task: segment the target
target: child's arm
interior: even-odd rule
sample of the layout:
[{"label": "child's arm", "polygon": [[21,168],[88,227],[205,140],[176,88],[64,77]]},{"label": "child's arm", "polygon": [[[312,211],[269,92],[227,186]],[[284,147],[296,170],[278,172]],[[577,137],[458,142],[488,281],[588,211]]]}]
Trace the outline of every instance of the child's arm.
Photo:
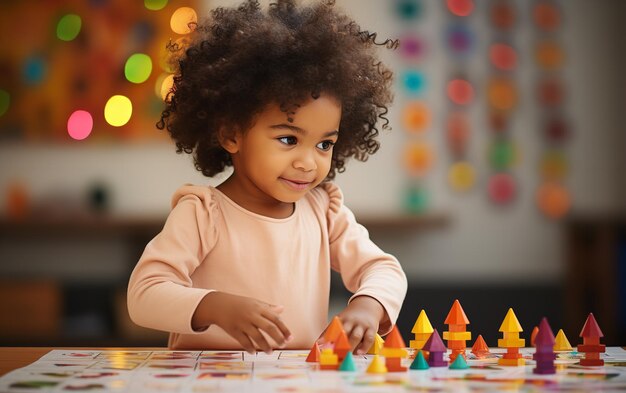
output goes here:
[{"label": "child's arm", "polygon": [[370,240],[367,230],[356,222],[354,215],[343,203],[343,197],[338,187],[328,182],[325,187],[329,197],[328,224],[331,259],[331,267],[340,273],[344,284],[349,291],[354,293],[345,309],[339,314],[353,349],[357,352],[366,352],[373,343],[375,333],[386,334],[395,323],[407,290],[407,279],[396,257],[385,253]]},{"label": "child's arm", "polygon": [[281,349],[292,337],[290,332],[278,315],[283,312],[283,307],[269,304],[251,298],[219,292],[211,292],[204,297],[196,309],[192,318],[192,326],[194,330],[202,330],[212,324],[219,326],[240,343],[245,350],[252,354],[257,347],[267,353],[272,353],[272,346],[264,336],[262,332],[270,336]]}]

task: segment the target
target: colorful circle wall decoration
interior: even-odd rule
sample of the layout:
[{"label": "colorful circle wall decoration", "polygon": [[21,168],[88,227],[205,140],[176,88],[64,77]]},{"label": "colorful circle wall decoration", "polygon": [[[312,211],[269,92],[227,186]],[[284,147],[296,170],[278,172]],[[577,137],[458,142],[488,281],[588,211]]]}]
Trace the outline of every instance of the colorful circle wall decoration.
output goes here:
[{"label": "colorful circle wall decoration", "polygon": [[429,107],[423,101],[411,101],[405,107],[403,113],[403,124],[406,131],[413,133],[419,133],[425,131],[430,126],[431,116]]}]

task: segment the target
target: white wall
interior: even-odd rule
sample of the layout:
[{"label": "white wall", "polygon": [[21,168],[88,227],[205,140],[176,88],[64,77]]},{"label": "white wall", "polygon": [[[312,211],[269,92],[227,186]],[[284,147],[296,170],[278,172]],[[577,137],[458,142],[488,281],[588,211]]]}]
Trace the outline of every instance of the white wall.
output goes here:
[{"label": "white wall", "polygon": [[[471,145],[472,158],[479,171],[479,187],[471,194],[461,197],[450,194],[445,183],[446,162],[444,153],[428,178],[433,210],[448,213],[453,220],[449,228],[426,233],[397,233],[375,234],[381,246],[397,255],[412,280],[475,280],[480,281],[557,280],[564,271],[560,224],[544,219],[536,210],[533,197],[538,178],[536,167],[543,146],[538,134],[538,120],[530,83],[533,77],[529,49],[532,42],[532,33],[526,22],[518,36],[523,68],[519,73],[522,89],[522,99],[513,133],[523,152],[523,160],[515,171],[521,183],[520,197],[512,207],[496,209],[488,203],[484,189],[488,167],[484,155],[489,136],[486,126],[479,126],[485,111],[479,102],[472,110],[475,122]],[[574,195],[574,210],[579,213],[605,211],[614,212],[624,207],[618,192],[623,183],[620,177],[624,162],[624,141],[614,100],[617,96],[615,78],[620,74],[613,27],[615,2],[610,0],[562,0],[566,18],[563,37],[569,60],[566,76],[571,89],[566,111],[574,127],[575,135],[567,147],[572,170],[567,183]],[[15,178],[25,179],[35,200],[58,190],[69,190],[82,195],[93,181],[103,181],[111,187],[114,213],[122,214],[166,214],[172,192],[183,183],[217,183],[202,178],[193,168],[189,157],[174,154],[173,145],[155,145],[63,146],[4,144],[0,146],[0,191]],[[358,213],[401,210],[401,192],[406,179],[397,157],[405,140],[399,117],[405,97],[398,91],[397,100],[390,114],[394,130],[383,134],[381,151],[365,164],[352,162],[338,180],[346,195],[346,201]],[[428,99],[437,119],[427,137],[441,153],[445,151],[440,119],[447,108],[442,86],[451,63],[442,48],[444,13],[439,0],[426,0],[428,16],[416,29],[428,37],[433,52],[424,66],[432,79]],[[351,13],[364,28],[377,31],[383,36],[396,37],[402,30],[389,10],[393,2],[373,0],[339,0],[338,4]],[[482,62],[471,63],[471,70],[479,80],[488,74]],[[397,54],[385,53],[385,60],[399,70],[401,63]],[[483,39],[487,38],[483,20],[477,18],[472,22]],[[525,0],[517,0],[524,10],[529,3]],[[5,198],[2,194],[0,204],[4,206]],[[477,1],[479,8],[487,2]]]}]

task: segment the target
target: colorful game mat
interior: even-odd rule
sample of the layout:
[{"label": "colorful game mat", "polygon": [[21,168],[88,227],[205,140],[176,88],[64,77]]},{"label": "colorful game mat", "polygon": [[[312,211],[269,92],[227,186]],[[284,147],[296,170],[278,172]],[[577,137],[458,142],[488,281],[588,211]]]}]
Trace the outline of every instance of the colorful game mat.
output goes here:
[{"label": "colorful game mat", "polygon": [[[0,392],[176,392],[456,392],[462,391],[477,392],[517,391],[524,392],[558,391],[577,392],[626,392],[626,349],[610,346],[602,356],[606,366],[598,367],[583,367],[578,364],[580,356],[577,352],[558,353],[557,372],[553,375],[533,375],[532,347],[521,350],[527,365],[520,367],[497,366],[497,360],[503,350],[492,349],[493,355],[479,360],[469,352],[467,355],[469,370],[454,370],[444,367],[369,375],[366,371],[373,355],[355,356],[356,372],[319,370],[319,364],[305,362],[308,351],[276,351],[270,355],[260,353],[253,355],[237,351],[114,351],[52,350],[34,363],[11,372],[0,378]],[[403,364],[409,365],[413,359],[403,359]]]}]

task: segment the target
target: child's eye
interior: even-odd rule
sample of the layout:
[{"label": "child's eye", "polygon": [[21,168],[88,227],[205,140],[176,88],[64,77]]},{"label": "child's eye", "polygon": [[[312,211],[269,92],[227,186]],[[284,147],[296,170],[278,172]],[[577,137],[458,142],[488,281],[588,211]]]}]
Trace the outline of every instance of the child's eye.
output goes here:
[{"label": "child's eye", "polygon": [[297,138],[292,136],[283,136],[285,137],[281,137],[277,138],[278,141],[286,145],[295,145],[297,142]]},{"label": "child's eye", "polygon": [[333,141],[328,140],[320,142],[317,146],[319,150],[327,151],[331,149],[335,144]]}]

